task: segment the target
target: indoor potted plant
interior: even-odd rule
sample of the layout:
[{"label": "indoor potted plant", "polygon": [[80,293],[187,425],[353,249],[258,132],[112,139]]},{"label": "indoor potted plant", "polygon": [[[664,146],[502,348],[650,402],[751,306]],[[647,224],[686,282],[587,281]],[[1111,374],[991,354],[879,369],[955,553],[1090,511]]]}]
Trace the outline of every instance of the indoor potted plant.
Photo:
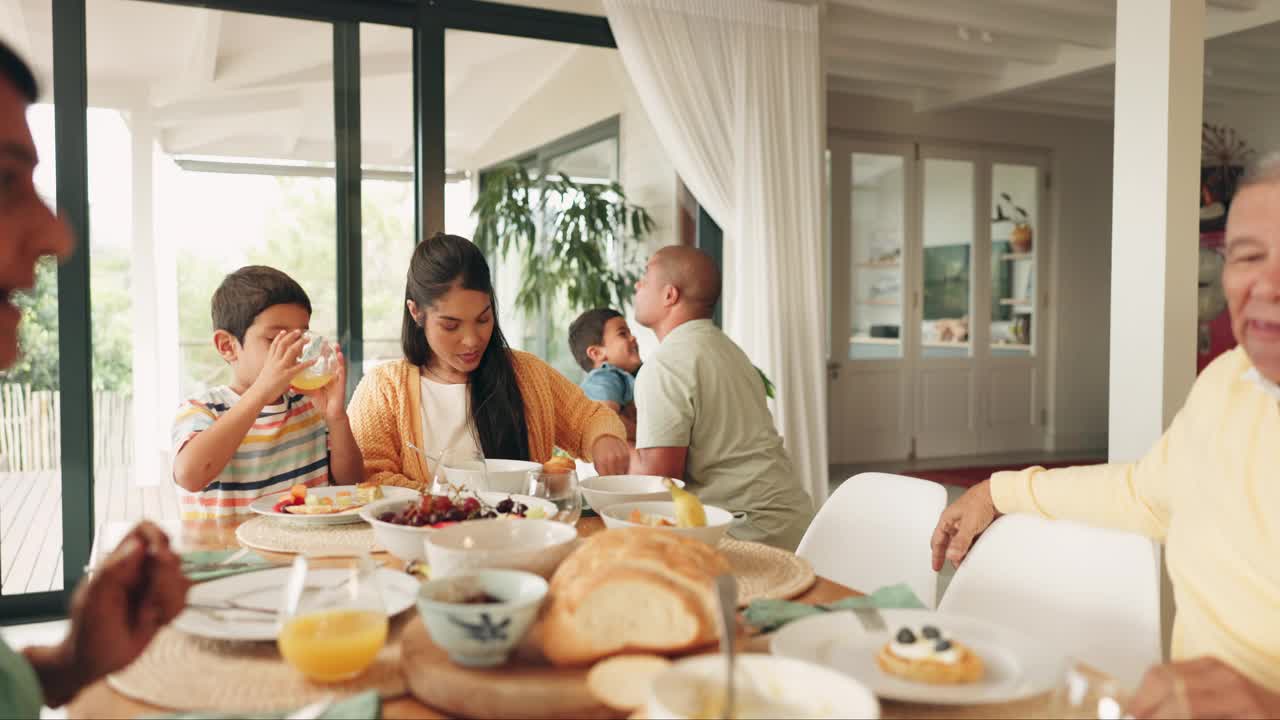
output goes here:
[{"label": "indoor potted plant", "polygon": [[471,213],[478,219],[473,241],[487,254],[503,257],[515,251],[524,261],[521,284],[515,300],[517,306],[532,314],[547,306],[562,290],[572,308],[582,310],[608,306],[623,312],[631,300],[638,275],[636,249],[654,228],[654,221],[644,208],[630,203],[619,183],[580,183],[552,170],[534,178],[525,167],[513,164],[482,174],[480,193]]}]

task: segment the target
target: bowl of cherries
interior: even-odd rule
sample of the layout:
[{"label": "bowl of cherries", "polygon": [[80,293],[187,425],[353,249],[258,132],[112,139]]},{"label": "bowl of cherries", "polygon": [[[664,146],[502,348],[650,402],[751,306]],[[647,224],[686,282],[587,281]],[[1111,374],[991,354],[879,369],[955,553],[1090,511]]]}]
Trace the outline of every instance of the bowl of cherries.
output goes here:
[{"label": "bowl of cherries", "polygon": [[373,527],[376,544],[406,562],[426,560],[425,539],[427,535],[439,529],[475,520],[545,518],[555,513],[555,505],[549,501],[527,496],[502,493],[461,491],[450,495],[423,494],[420,498],[384,500],[367,505],[361,509],[360,516]]}]

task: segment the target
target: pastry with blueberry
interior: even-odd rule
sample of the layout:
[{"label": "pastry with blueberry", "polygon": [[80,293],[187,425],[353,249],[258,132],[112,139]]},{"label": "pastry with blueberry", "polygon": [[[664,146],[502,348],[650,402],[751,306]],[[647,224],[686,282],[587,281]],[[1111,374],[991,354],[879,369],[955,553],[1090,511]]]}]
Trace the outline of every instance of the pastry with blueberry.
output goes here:
[{"label": "pastry with blueberry", "polygon": [[921,627],[901,627],[891,641],[883,646],[877,656],[877,664],[885,672],[914,681],[936,684],[959,684],[976,682],[982,678],[984,671],[983,661],[972,649],[955,640],[935,626],[927,625]]}]

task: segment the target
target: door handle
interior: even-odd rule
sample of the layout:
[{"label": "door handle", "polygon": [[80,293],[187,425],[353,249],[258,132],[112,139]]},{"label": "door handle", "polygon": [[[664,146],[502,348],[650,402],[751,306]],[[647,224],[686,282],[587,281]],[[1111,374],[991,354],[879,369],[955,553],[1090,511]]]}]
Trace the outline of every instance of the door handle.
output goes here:
[{"label": "door handle", "polygon": [[828,379],[833,381],[838,379],[841,365],[839,362],[833,361],[829,361],[826,366],[828,377]]}]

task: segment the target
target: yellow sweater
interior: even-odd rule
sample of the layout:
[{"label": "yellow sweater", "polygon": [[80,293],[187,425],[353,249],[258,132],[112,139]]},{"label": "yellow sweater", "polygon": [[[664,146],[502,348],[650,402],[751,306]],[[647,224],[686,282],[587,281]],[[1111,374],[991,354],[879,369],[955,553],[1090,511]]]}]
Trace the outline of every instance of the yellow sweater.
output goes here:
[{"label": "yellow sweater", "polygon": [[[420,369],[404,360],[376,367],[362,379],[353,395],[348,412],[354,436],[363,454],[366,480],[421,489],[430,485],[431,476],[420,454],[407,447],[405,440],[423,448]],[[602,436],[626,437],[625,428],[616,413],[603,405],[588,399],[581,389],[543,361],[528,353],[512,351],[512,359],[524,404],[531,461],[542,462],[549,460],[555,447],[589,461],[592,445]]]},{"label": "yellow sweater", "polygon": [[1175,592],[1177,611],[1173,632],[1172,655],[1175,660],[1214,655],[1272,690],[1280,691],[1280,405],[1261,388],[1243,376],[1252,367],[1245,353],[1238,348],[1220,357],[1198,377],[1182,409],[1158,443],[1139,462],[1049,470],[1039,468],[995,474],[990,482],[993,499],[1000,512],[1025,512],[1137,532],[1165,543],[1165,558]]}]

